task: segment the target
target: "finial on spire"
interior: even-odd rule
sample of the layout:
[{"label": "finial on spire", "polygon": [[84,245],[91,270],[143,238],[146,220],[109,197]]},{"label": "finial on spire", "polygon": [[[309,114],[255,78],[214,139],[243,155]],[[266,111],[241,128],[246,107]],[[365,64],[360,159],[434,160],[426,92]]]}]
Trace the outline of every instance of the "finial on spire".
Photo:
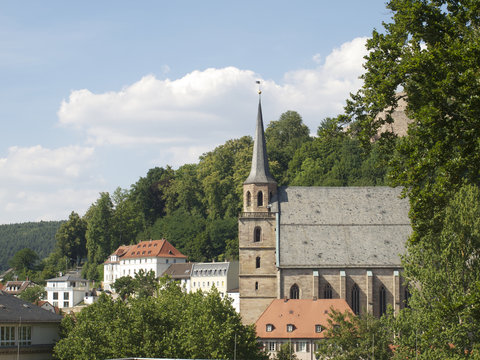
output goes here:
[{"label": "finial on spire", "polygon": [[256,84],[258,84],[258,94],[261,95],[261,93],[262,93],[260,84],[261,84],[260,80],[258,80],[257,79]]}]

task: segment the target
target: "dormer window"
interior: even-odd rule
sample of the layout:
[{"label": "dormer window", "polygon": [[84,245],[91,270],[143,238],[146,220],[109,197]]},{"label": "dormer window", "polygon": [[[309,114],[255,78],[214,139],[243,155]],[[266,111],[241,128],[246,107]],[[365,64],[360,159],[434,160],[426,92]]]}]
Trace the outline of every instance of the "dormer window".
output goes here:
[{"label": "dormer window", "polygon": [[286,330],[288,331],[286,332],[293,332],[294,330],[294,325],[292,324],[287,324]]},{"label": "dormer window", "polygon": [[273,324],[267,324],[266,327],[266,332],[272,332],[274,328]]},{"label": "dormer window", "polygon": [[318,333],[322,332],[322,330],[323,330],[321,325],[317,324],[315,326],[315,332]]}]

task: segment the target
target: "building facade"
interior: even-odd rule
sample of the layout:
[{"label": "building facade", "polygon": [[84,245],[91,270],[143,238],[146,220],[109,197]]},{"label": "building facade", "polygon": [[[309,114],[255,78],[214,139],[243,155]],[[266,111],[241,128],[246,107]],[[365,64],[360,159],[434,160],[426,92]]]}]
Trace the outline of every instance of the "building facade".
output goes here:
[{"label": "building facade", "polygon": [[344,299],[302,299],[298,300],[280,299],[275,299],[271,303],[255,323],[258,339],[261,345],[271,358],[275,358],[276,354],[280,349],[283,344],[288,343],[299,360],[316,360],[315,353],[317,349],[317,343],[325,338],[325,330],[328,325],[328,315],[332,308],[339,312],[352,311]]},{"label": "building facade", "polygon": [[141,270],[146,272],[153,271],[156,277],[161,276],[168,268],[171,264],[178,263],[186,263],[186,256],[182,254],[171,244],[166,239],[156,240],[143,241],[135,245],[121,246],[104,262],[104,277],[103,286],[105,290],[114,291],[112,285],[118,277],[127,276],[135,277],[135,274]]},{"label": "building facade", "polygon": [[390,304],[396,312],[402,307],[407,296],[407,291],[402,282],[400,255],[404,253],[406,241],[411,232],[411,228],[408,216],[409,207],[408,200],[401,198],[400,189],[384,187],[289,187],[279,186],[270,174],[265,142],[261,104],[259,103],[251,170],[243,186],[243,210],[239,218],[239,247],[240,269],[239,279],[240,299],[240,310],[244,323],[253,324],[274,299],[344,299],[355,313],[368,312],[380,317]]},{"label": "building facade", "polygon": [[52,359],[53,346],[59,338],[59,328],[62,316],[41,308],[0,290],[0,360],[12,360],[17,359],[42,360]]},{"label": "building facade", "polygon": [[59,277],[47,280],[47,284],[45,290],[47,293],[47,301],[55,307],[60,309],[67,308],[71,308],[77,305],[83,301],[90,288],[90,281],[71,274],[67,274]]},{"label": "building facade", "polygon": [[238,261],[233,261],[231,262],[196,263],[193,264],[191,279],[191,288],[193,292],[200,290],[206,292],[210,291],[214,286],[223,298],[231,290],[238,288],[239,265]]}]

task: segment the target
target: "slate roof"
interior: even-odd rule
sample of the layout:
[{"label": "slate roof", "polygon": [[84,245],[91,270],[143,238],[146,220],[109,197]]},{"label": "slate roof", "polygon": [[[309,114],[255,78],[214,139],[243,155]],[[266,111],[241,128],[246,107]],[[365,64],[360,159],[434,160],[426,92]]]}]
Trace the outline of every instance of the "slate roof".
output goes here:
[{"label": "slate roof", "polygon": [[22,300],[12,295],[10,295],[0,290],[0,323],[17,323],[21,320],[22,323],[58,323],[62,320],[62,316],[41,308],[28,302]]},{"label": "slate roof", "polygon": [[408,217],[409,205],[408,199],[400,199],[401,188],[385,187],[278,187],[278,196],[272,210],[279,212],[280,222],[280,267],[310,268],[319,267],[384,267],[401,266],[399,255],[404,253],[406,241],[411,232],[411,225]]},{"label": "slate roof", "polygon": [[173,279],[185,279],[189,278],[191,273],[193,264],[191,263],[174,263],[176,264],[171,264],[168,268],[163,274],[163,275],[167,275],[171,277]]},{"label": "slate roof", "polygon": [[48,282],[89,282],[89,280],[85,279],[82,278],[77,275],[73,274],[67,274],[59,277],[46,280]]},{"label": "slate roof", "polygon": [[[264,339],[284,339],[288,338],[301,339],[317,339],[324,338],[325,331],[315,332],[315,325],[321,325],[324,330],[328,324],[329,313],[332,307],[339,312],[352,311],[344,299],[320,299],[316,300],[310,299],[297,299],[293,300],[275,299],[263,313],[256,322],[256,327],[257,337]],[[267,323],[273,325],[273,330],[268,332],[266,330]],[[287,332],[287,324],[293,325],[293,332]]]},{"label": "slate roof", "polygon": [[261,104],[260,99],[259,101],[255,136],[253,150],[251,169],[250,174],[243,184],[254,184],[277,183],[271,175],[269,170],[269,166],[267,156],[266,145],[263,126],[263,118]]},{"label": "slate roof", "polygon": [[[224,271],[224,276],[227,273],[231,262],[213,262],[211,263],[194,263],[192,270],[192,276],[217,276],[221,275],[219,271]],[[234,266],[238,266],[238,262],[232,262]]]}]

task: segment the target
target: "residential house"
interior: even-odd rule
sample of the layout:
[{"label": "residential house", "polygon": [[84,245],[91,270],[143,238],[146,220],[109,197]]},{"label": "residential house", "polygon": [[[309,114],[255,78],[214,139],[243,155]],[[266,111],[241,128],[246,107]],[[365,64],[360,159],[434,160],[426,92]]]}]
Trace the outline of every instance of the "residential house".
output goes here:
[{"label": "residential house", "polygon": [[36,285],[32,282],[27,280],[23,281],[7,281],[7,282],[4,286],[3,291],[11,295],[13,295],[17,296],[29,287],[32,287]]},{"label": "residential house", "polygon": [[136,273],[142,270],[146,272],[153,271],[157,277],[164,273],[171,264],[186,262],[186,256],[181,253],[171,244],[166,239],[156,240],[143,241],[135,245],[121,246],[104,262],[104,277],[103,286],[105,290],[114,291],[112,287],[115,280],[123,276],[129,276],[134,277]]},{"label": "residential house", "polygon": [[193,263],[176,263],[169,266],[169,268],[162,274],[169,276],[173,280],[178,281],[181,287],[185,289],[186,293],[191,291],[191,275]]},{"label": "residential house", "polygon": [[226,295],[228,291],[238,288],[239,270],[239,265],[238,261],[233,261],[231,262],[194,263],[193,265],[191,279],[191,285],[192,291],[196,291],[201,290],[207,292],[211,290],[214,286],[219,291],[222,297]]},{"label": "residential house", "polygon": [[315,352],[317,349],[317,343],[325,338],[325,330],[328,326],[329,313],[332,308],[341,312],[352,311],[347,303],[344,299],[275,299],[271,303],[255,323],[258,340],[273,359],[283,343],[291,343],[292,349],[299,360],[315,360]]},{"label": "residential house", "polygon": [[72,274],[67,274],[59,277],[47,280],[47,285],[45,289],[47,293],[47,301],[55,307],[61,308],[71,308],[77,305],[83,301],[85,296],[89,291],[90,285],[90,281],[79,277],[78,275]]},{"label": "residential house", "polygon": [[0,290],[0,360],[13,360],[17,359],[34,360],[43,360],[52,359],[52,351],[55,343],[59,338],[59,326],[62,319],[62,316],[43,309]]}]

